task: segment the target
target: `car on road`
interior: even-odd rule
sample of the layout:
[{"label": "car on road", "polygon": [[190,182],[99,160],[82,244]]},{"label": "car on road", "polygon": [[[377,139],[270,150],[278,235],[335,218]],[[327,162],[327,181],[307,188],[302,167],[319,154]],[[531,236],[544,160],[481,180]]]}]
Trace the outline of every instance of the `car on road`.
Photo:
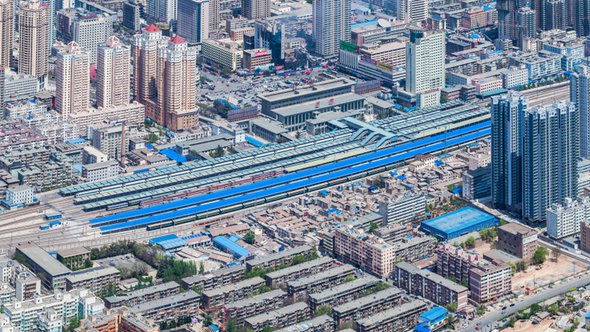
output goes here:
[{"label": "car on road", "polygon": [[510,306],[511,307],[515,306],[515,303],[511,303]]}]

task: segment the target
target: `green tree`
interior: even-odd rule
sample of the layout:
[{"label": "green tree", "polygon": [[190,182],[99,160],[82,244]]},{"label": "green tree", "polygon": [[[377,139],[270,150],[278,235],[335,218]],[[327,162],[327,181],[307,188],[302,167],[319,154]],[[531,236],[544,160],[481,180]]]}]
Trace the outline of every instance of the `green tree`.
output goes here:
[{"label": "green tree", "polygon": [[199,274],[203,274],[205,273],[205,269],[204,264],[201,260],[201,262],[199,262]]},{"label": "green tree", "polygon": [[148,142],[152,144],[157,142],[159,138],[159,136],[157,134],[153,133],[149,133],[148,136]]},{"label": "green tree", "polygon": [[377,222],[371,222],[369,230],[369,233],[373,233],[377,230],[379,226]]},{"label": "green tree", "polygon": [[352,274],[350,275],[349,275],[344,278],[344,282],[350,282],[355,280],[356,278],[357,277],[353,274]]},{"label": "green tree", "polygon": [[486,308],[483,306],[478,306],[476,310],[476,311],[478,315],[482,315],[486,312]]},{"label": "green tree", "polygon": [[449,304],[445,307],[449,312],[456,312],[457,308],[458,308],[458,304],[455,302],[453,302]]},{"label": "green tree", "polygon": [[464,242],[466,247],[469,248],[474,248],[475,246],[475,238],[473,236],[469,236]]},{"label": "green tree", "polygon": [[255,234],[251,231],[249,231],[244,235],[243,239],[245,242],[251,245],[252,245],[256,242],[256,238]]},{"label": "green tree", "polygon": [[533,262],[535,262],[535,264],[543,264],[546,260],[546,258],[549,253],[548,249],[544,247],[538,247],[533,256]]},{"label": "green tree", "polygon": [[315,316],[327,315],[331,315],[332,310],[329,306],[323,305],[316,308],[315,312]]},{"label": "green tree", "polygon": [[72,332],[80,326],[80,321],[77,315],[70,319],[68,324],[66,328],[63,330],[66,332]]},{"label": "green tree", "polygon": [[211,326],[209,325],[213,324],[213,320],[211,316],[210,315],[205,313],[203,317],[203,325],[206,326]]}]

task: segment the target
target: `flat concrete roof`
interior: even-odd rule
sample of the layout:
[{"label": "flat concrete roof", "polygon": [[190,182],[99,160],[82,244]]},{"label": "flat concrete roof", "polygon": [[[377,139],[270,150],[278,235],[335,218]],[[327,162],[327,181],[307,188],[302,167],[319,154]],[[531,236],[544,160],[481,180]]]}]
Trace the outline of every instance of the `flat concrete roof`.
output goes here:
[{"label": "flat concrete roof", "polygon": [[52,276],[56,276],[65,275],[71,273],[71,270],[64,265],[40,247],[35,245],[26,245],[17,247],[25,256],[36,263],[38,265],[46,272]]},{"label": "flat concrete roof", "polygon": [[338,78],[336,79],[323,81],[314,83],[313,86],[301,86],[296,88],[295,90],[291,89],[285,89],[265,94],[262,94],[258,96],[261,100],[272,102],[294,97],[300,97],[305,95],[319,92],[346,86],[352,87],[355,83],[349,79],[343,78]]}]

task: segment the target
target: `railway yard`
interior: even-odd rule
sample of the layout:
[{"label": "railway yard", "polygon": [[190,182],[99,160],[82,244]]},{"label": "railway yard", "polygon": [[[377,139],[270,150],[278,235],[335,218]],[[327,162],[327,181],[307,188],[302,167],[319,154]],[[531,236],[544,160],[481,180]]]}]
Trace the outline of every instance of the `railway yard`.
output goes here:
[{"label": "railway yard", "polygon": [[[391,170],[421,154],[434,154],[452,150],[487,137],[490,133],[489,110],[476,105],[451,102],[443,105],[369,123],[346,119],[340,120],[342,129],[281,144],[269,144],[262,147],[210,160],[190,162],[179,165],[141,172],[109,180],[79,184],[39,195],[40,205],[6,214],[0,226],[0,248],[6,249],[19,242],[34,241],[51,249],[80,245],[100,245],[120,239],[141,240],[170,232],[188,231],[197,223],[211,223],[224,218],[226,214],[240,212],[245,213],[276,202],[346,183]],[[40,226],[47,224],[43,214],[49,209],[63,214],[63,223],[57,227],[40,230]],[[70,243],[75,239],[82,243]]]}]

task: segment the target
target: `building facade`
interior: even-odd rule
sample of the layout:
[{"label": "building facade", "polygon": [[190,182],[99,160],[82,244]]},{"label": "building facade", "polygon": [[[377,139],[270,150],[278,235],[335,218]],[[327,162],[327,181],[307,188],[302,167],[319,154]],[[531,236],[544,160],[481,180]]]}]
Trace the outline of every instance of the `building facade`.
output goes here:
[{"label": "building facade", "polygon": [[574,200],[570,198],[566,198],[563,204],[554,203],[547,211],[547,232],[549,236],[555,239],[561,239],[569,236],[578,234],[580,231],[580,224],[585,221],[590,217],[590,202],[586,199],[578,199]]},{"label": "building facade", "polygon": [[349,42],[351,35],[350,31],[351,27],[350,20],[351,0],[319,0],[313,2],[313,39],[315,42],[315,52],[322,56],[336,56],[338,53],[340,41]]},{"label": "building facade", "polygon": [[106,43],[100,45],[97,50],[97,84],[96,95],[98,107],[125,106],[129,104],[130,98],[130,49],[126,46],[115,36],[111,36],[107,38]]},{"label": "building facade", "polygon": [[436,33],[426,34],[422,29],[414,28],[410,32],[410,40],[406,45],[406,91],[411,94],[416,96],[417,102],[420,107],[428,107],[440,104],[440,89],[444,88],[445,80],[445,33]]},{"label": "building facade", "polygon": [[14,39],[14,11],[15,7],[13,2],[8,0],[1,0],[0,3],[0,66],[9,67],[11,58]]},{"label": "building facade", "polygon": [[577,161],[579,157],[579,114],[572,102],[562,102],[548,106],[543,106],[525,111],[523,125],[523,218],[530,222],[543,222],[546,218],[546,210],[554,203],[563,203],[567,197],[576,197],[578,188]]},{"label": "building facade", "polygon": [[89,69],[90,71],[89,54],[80,47],[80,45],[74,42],[70,42],[62,51],[58,53],[55,76],[56,78],[56,89],[55,108],[65,118],[69,118],[71,114],[85,112],[89,109],[90,77]]},{"label": "building facade", "polygon": [[509,223],[498,227],[498,240],[497,245],[498,249],[521,259],[527,263],[531,262],[538,245],[537,231],[529,227],[515,223]]},{"label": "building facade", "polygon": [[19,10],[19,61],[18,72],[21,73],[38,77],[44,77],[47,73],[49,30],[49,7],[37,0],[30,1],[21,3]]},{"label": "building facade", "polygon": [[522,94],[511,92],[506,95],[492,98],[491,108],[492,132],[491,136],[492,142],[491,183],[492,204],[497,208],[515,210],[519,210],[522,200],[522,144],[521,140],[522,124],[522,117],[524,112],[528,107],[528,101]]},{"label": "building facade", "polygon": [[209,20],[210,2],[207,0],[178,0],[178,7],[179,7],[177,23],[177,31],[178,35],[184,38],[190,43],[202,43],[204,40],[209,38]]}]

